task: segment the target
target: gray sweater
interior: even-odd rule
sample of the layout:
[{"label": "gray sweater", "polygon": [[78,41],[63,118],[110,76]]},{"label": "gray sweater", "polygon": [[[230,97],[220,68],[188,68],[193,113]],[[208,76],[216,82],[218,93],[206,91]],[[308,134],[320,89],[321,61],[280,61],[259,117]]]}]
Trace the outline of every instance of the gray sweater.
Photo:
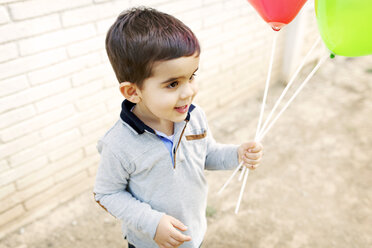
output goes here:
[{"label": "gray sweater", "polygon": [[148,248],[157,247],[154,238],[159,221],[165,213],[178,219],[189,228],[184,234],[191,236],[192,240],[185,243],[179,247],[199,247],[205,235],[206,227],[207,183],[203,170],[225,170],[232,169],[238,165],[237,145],[224,145],[216,143],[208,127],[205,115],[200,107],[191,106],[187,117],[184,122],[174,123],[174,142],[172,150],[174,155],[174,164],[167,148],[151,128],[147,126],[129,110],[135,105],[125,100],[122,105],[121,117],[107,133],[99,141],[97,146],[101,159],[97,173],[94,191],[95,195],[95,200],[111,214],[122,221],[123,233],[131,244],[139,248]]}]

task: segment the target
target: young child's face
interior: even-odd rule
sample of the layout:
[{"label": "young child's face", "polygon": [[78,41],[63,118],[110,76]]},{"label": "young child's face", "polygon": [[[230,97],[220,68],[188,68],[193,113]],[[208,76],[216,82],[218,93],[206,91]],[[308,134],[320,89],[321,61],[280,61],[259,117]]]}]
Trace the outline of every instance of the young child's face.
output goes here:
[{"label": "young child's face", "polygon": [[170,122],[178,122],[182,121],[186,118],[188,110],[198,90],[194,77],[199,65],[199,56],[194,54],[195,55],[163,61],[155,62],[152,69],[152,75],[144,81],[142,89],[138,90],[141,100],[136,106],[140,108],[142,117],[147,121],[159,124]]}]

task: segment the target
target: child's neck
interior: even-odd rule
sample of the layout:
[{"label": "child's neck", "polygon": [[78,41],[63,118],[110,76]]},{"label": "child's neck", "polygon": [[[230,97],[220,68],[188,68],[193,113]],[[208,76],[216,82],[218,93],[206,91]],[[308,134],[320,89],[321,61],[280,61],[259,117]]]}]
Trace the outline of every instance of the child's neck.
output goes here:
[{"label": "child's neck", "polygon": [[168,136],[169,136],[173,135],[174,131],[174,124],[172,121],[171,126],[172,127],[164,128],[160,128],[162,127],[156,128],[157,127],[152,127],[153,129],[161,132],[167,135]]},{"label": "child's neck", "polygon": [[146,123],[146,122],[144,123],[153,129],[161,132],[167,135],[167,136],[171,136],[174,132],[174,123],[172,122],[161,124],[163,123]]},{"label": "child's neck", "polygon": [[170,121],[155,119],[148,116],[142,111],[140,106],[136,105],[133,110],[132,112],[142,121],[148,126],[155,130],[159,131],[167,135],[168,136],[172,135],[174,132],[174,122]]}]

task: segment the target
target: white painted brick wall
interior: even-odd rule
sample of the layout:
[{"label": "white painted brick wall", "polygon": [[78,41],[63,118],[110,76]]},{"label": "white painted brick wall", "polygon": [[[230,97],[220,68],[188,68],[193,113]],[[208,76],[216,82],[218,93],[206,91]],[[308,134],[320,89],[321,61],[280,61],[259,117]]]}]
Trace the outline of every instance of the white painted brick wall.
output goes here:
[{"label": "white painted brick wall", "polygon": [[0,113],[18,107],[25,105],[44,98],[58,93],[65,90],[69,89],[71,86],[69,80],[64,78],[50,82],[30,88],[27,88],[22,91],[10,95],[2,98],[0,101]]},{"label": "white painted brick wall", "polygon": [[86,7],[81,8],[68,11],[62,14],[61,19],[62,17],[62,23],[64,27],[79,25],[86,23],[91,23],[98,20],[106,18],[112,16],[112,14],[117,12],[117,9],[113,8],[116,7],[111,3],[106,3],[104,4],[94,5],[90,5]]},{"label": "white painted brick wall", "polygon": [[1,130],[0,135],[0,140],[5,143],[14,139],[38,130],[40,130],[44,127],[48,126],[61,120],[63,120],[70,116],[74,115],[74,109],[71,105],[67,105],[67,107],[62,107],[58,109],[41,114],[29,119]]},{"label": "white painted brick wall", "polygon": [[4,24],[10,21],[9,15],[5,7],[4,6],[0,6],[0,24]]},{"label": "white painted brick wall", "polygon": [[0,200],[1,200],[5,197],[17,191],[16,190],[16,189],[14,184],[8,184],[8,185],[1,188],[0,195]]},{"label": "white painted brick wall", "polygon": [[23,1],[21,0],[0,0],[0,4],[7,4],[17,2]]},{"label": "white painted brick wall", "polygon": [[62,159],[59,160],[55,162],[49,163],[47,167],[46,167],[42,170],[36,172],[30,173],[27,175],[17,180],[16,180],[15,184],[17,187],[17,189],[22,190],[32,185],[37,184],[37,182],[52,175],[57,174],[57,172],[66,167],[76,164],[84,158],[84,155],[82,150],[77,150],[74,152],[69,154]]},{"label": "white painted brick wall", "polygon": [[[266,76],[272,40],[274,33],[245,0],[76,0],[72,1],[58,0],[0,0],[0,200],[7,199],[0,204],[0,239],[5,234],[45,214],[51,209],[92,187],[99,159],[96,149],[96,142],[117,119],[119,115],[122,97],[118,90],[118,84],[104,49],[104,43],[106,32],[121,11],[129,7],[147,5],[176,16],[193,29],[200,41],[202,49],[200,69],[196,76],[201,89],[195,101],[204,108],[209,118],[216,120],[226,109],[240,103],[253,90],[262,90]],[[284,31],[279,38],[273,74],[273,78],[279,75],[283,51]],[[309,16],[308,27],[311,33],[306,39],[305,51],[317,33],[315,19]]]},{"label": "white painted brick wall", "polygon": [[94,37],[96,32],[93,24],[86,24],[88,25],[74,27],[66,29],[62,29],[55,32],[49,33],[26,39],[19,42],[19,47],[21,55],[27,55],[57,47],[64,46],[79,41],[89,38]]},{"label": "white painted brick wall", "polygon": [[6,185],[11,182],[13,182],[18,179],[42,167],[48,163],[47,157],[43,156],[33,160],[27,160],[30,162],[27,162],[8,171],[2,174],[0,178],[0,185]]},{"label": "white painted brick wall", "polygon": [[36,112],[34,106],[30,105],[25,105],[27,106],[20,107],[13,110],[11,110],[0,115],[0,129],[10,126],[13,124],[19,123],[19,122],[35,116]]},{"label": "white painted brick wall", "polygon": [[0,144],[0,153],[3,158],[5,158],[9,157],[9,156],[29,147],[33,146],[38,143],[41,139],[39,134],[37,133],[31,133],[31,134],[23,136],[20,138],[6,143]]},{"label": "white painted brick wall", "polygon": [[4,212],[0,213],[0,225],[2,225],[6,224],[11,221],[18,218],[18,217],[23,216],[21,215],[25,213],[25,211],[22,205],[16,205]]},{"label": "white painted brick wall", "polygon": [[18,53],[17,47],[15,43],[7,43],[9,44],[1,45],[0,46],[0,63],[9,60],[13,59],[17,57]]},{"label": "white painted brick wall", "polygon": [[16,40],[34,35],[36,35],[53,30],[57,29],[61,27],[60,18],[56,13],[51,15],[45,16],[20,22],[11,22],[5,25],[0,26],[0,43]]},{"label": "white painted brick wall", "polygon": [[20,151],[10,156],[9,159],[11,165],[17,166],[28,161],[37,157],[45,154],[49,154],[56,150],[75,142],[81,138],[80,131],[76,128],[75,128],[56,136],[42,142],[40,142],[36,145]]},{"label": "white painted brick wall", "polygon": [[24,90],[26,90],[29,86],[27,78],[25,75],[22,75],[7,79],[6,79],[0,82],[0,96],[4,96]]},{"label": "white painted brick wall", "polygon": [[100,54],[96,53],[91,53],[93,54],[89,54],[68,60],[64,62],[49,66],[42,69],[31,72],[28,74],[30,81],[32,85],[44,83],[44,82],[63,76],[68,75],[75,72],[83,69],[97,64],[101,62]]},{"label": "white painted brick wall", "polygon": [[108,74],[112,74],[112,69],[106,64],[99,64],[99,65],[89,68],[83,70],[73,74],[72,77],[72,83],[73,87],[81,86],[82,85],[92,81],[92,80],[102,78]]},{"label": "white painted brick wall", "polygon": [[[1,160],[0,161],[0,173],[6,172],[6,171],[10,170],[10,167],[8,163],[5,159]],[[0,195],[1,197],[1,193],[0,191]]]},{"label": "white painted brick wall", "polygon": [[91,0],[76,0],[72,1],[58,0],[49,1],[51,0],[32,0],[30,1],[26,1],[18,3],[10,4],[9,6],[11,14],[14,20],[21,20],[33,17],[40,16],[60,11],[66,10],[77,7],[91,4]]},{"label": "white painted brick wall", "polygon": [[67,55],[64,49],[60,48],[60,49],[48,51],[43,53],[37,54],[31,56],[21,57],[18,58],[5,63],[0,64],[0,80],[14,76],[22,75],[27,72],[59,62],[67,59]]},{"label": "white painted brick wall", "polygon": [[80,42],[75,43],[67,47],[68,54],[70,57],[74,57],[86,54],[92,52],[96,51],[100,51],[102,47],[102,44],[104,44],[105,37],[103,36],[99,36],[90,39],[84,40]]}]

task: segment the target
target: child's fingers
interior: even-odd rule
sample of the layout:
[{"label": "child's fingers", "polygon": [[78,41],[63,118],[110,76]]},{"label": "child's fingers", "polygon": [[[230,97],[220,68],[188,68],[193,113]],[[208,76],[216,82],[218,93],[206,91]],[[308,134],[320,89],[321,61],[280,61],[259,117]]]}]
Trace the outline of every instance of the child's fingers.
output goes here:
[{"label": "child's fingers", "polygon": [[249,147],[247,151],[251,153],[257,153],[263,150],[263,147],[261,143],[255,142],[255,145],[253,147]]},{"label": "child's fingers", "polygon": [[[171,234],[171,237],[176,240],[180,242],[190,241],[191,239],[191,237],[183,234],[177,230],[175,228],[174,230]],[[171,219],[171,223],[173,226],[181,231],[185,231],[187,230],[187,226],[185,226],[182,222],[177,219],[173,217]]]},{"label": "child's fingers", "polygon": [[185,231],[187,230],[187,226],[185,226],[182,222],[177,219],[173,217],[171,219],[171,223],[173,226],[181,231]]},{"label": "child's fingers", "polygon": [[253,170],[257,168],[260,164],[250,165],[252,164],[245,164],[245,167],[251,170]]},{"label": "child's fingers", "polygon": [[262,158],[262,152],[258,152],[260,153],[245,153],[245,154],[244,156],[248,159],[256,160]]},{"label": "child's fingers", "polygon": [[242,145],[246,148],[251,148],[251,149],[255,147],[256,147],[257,143],[258,142],[252,141],[250,141],[245,143]]},{"label": "child's fingers", "polygon": [[259,164],[261,162],[261,158],[257,159],[250,159],[246,157],[243,158],[245,164],[254,165]]},{"label": "child's fingers", "polygon": [[177,247],[181,245],[181,244],[185,242],[179,241],[171,237],[170,238],[170,239],[168,243],[171,245],[173,246],[171,247]]},{"label": "child's fingers", "polygon": [[175,240],[179,242],[183,242],[190,241],[191,239],[191,237],[183,234],[180,232],[176,230],[173,232],[172,232],[170,236]]}]

